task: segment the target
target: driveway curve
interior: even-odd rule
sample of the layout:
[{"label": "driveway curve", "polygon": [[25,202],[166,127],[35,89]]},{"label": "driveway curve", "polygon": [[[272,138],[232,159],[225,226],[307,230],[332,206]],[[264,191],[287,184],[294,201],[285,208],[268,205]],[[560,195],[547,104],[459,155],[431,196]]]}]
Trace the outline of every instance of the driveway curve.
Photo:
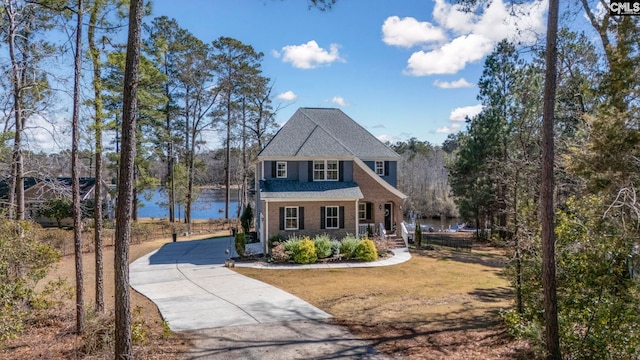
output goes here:
[{"label": "driveway curve", "polygon": [[159,249],[138,259],[130,265],[130,284],[134,289],[147,297],[156,304],[172,331],[183,331],[284,321],[328,319],[330,315],[295,296],[270,285],[239,274],[223,266],[226,259],[234,254],[232,238],[215,238],[215,239],[184,241],[166,244]]},{"label": "driveway curve", "polygon": [[[183,241],[166,244],[161,248],[134,261],[130,266],[130,285],[155,303],[172,331],[187,331],[191,336],[193,348],[185,358],[223,360],[252,359],[269,360],[292,359],[349,359],[388,360],[388,356],[378,353],[370,342],[354,337],[346,327],[332,323],[330,315],[295,296],[270,285],[239,274],[224,267],[225,260],[235,255],[233,238],[213,238],[215,239]],[[410,254],[405,249],[398,251],[389,259],[356,266],[383,266],[396,264],[409,260]],[[296,265],[272,266],[261,264],[241,264],[247,266],[278,268],[339,267],[351,267],[355,264]]]}]

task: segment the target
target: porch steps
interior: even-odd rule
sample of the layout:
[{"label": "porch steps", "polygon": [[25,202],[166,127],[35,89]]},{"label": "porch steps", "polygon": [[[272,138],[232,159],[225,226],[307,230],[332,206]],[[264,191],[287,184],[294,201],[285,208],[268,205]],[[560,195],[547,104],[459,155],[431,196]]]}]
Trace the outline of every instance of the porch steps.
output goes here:
[{"label": "porch steps", "polygon": [[387,234],[386,237],[388,248],[391,249],[406,248],[406,246],[402,237],[398,237],[397,235],[393,234]]}]

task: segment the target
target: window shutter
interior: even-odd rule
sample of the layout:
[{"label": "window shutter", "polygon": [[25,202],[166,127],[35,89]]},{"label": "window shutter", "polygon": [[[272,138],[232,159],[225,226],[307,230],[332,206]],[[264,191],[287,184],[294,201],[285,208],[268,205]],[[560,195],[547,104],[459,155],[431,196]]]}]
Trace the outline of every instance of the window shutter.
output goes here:
[{"label": "window shutter", "polygon": [[366,203],[366,207],[365,218],[367,219],[371,219],[372,217],[372,203],[368,202]]},{"label": "window shutter", "polygon": [[339,161],[338,166],[339,177],[339,181],[342,182],[344,181],[344,163],[343,161]]},{"label": "window shutter", "polygon": [[308,182],[313,182],[314,171],[313,166],[313,161],[308,161]]},{"label": "window shutter", "polygon": [[276,178],[277,176],[277,163],[276,161],[272,161],[272,167],[271,165],[272,172],[271,176],[272,178]]},{"label": "window shutter", "polygon": [[284,207],[280,207],[279,210],[279,228],[280,230],[284,230],[285,228],[285,211]]},{"label": "window shutter", "polygon": [[326,228],[325,223],[325,216],[326,212],[325,207],[321,207],[320,210],[320,229],[324,229]]},{"label": "window shutter", "polygon": [[389,176],[389,166],[390,162],[389,161],[385,161],[384,164],[384,176]]},{"label": "window shutter", "polygon": [[343,228],[345,227],[345,223],[344,208],[345,210],[344,206],[340,206],[339,209],[339,228]]},{"label": "window shutter", "polygon": [[298,210],[298,228],[301,230],[305,229],[304,228],[304,207],[299,207]]}]

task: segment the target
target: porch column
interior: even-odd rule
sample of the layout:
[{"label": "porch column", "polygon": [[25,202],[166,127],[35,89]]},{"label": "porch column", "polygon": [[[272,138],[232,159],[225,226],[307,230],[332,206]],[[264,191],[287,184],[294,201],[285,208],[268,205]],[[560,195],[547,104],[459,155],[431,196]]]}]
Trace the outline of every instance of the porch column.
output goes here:
[{"label": "porch column", "polygon": [[268,250],[269,228],[269,210],[268,201],[265,200],[264,205],[264,219],[265,217],[264,225],[264,231],[265,229],[263,236],[264,240],[263,247],[263,252],[265,256],[268,255]]},{"label": "porch column", "polygon": [[360,200],[356,199],[355,204],[355,237],[358,238],[359,238],[359,201]]}]

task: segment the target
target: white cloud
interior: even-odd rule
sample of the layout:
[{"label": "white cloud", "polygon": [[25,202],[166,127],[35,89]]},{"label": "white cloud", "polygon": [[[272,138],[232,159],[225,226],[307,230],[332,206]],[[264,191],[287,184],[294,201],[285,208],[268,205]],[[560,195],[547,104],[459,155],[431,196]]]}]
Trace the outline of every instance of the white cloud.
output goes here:
[{"label": "white cloud", "polygon": [[344,99],[344,98],[338,96],[334,96],[331,101],[331,102],[340,107],[344,107],[348,106],[348,104]]},{"label": "white cloud", "polygon": [[277,94],[277,99],[285,101],[293,101],[297,99],[297,95],[292,91],[291,90],[287,91],[278,95]]},{"label": "white cloud", "polygon": [[383,135],[385,134],[376,137],[384,143],[388,142],[392,144],[394,144],[402,140],[398,138],[390,135]]},{"label": "white cloud", "polygon": [[491,41],[481,35],[475,34],[468,34],[470,35],[461,36],[435,50],[427,52],[421,51],[412,54],[407,63],[406,74],[417,76],[421,76],[437,74],[454,74],[463,69],[467,64],[481,60],[487,54],[491,52],[495,44]]},{"label": "white cloud", "polygon": [[446,37],[444,31],[428,22],[420,22],[411,17],[406,17],[401,19],[397,16],[391,16],[386,19],[382,27],[383,38],[383,42],[389,45],[399,46],[408,48],[420,44],[445,41]]},{"label": "white cloud", "polygon": [[463,88],[468,88],[476,86],[472,83],[470,83],[463,78],[450,82],[446,81],[435,80],[433,84],[434,85],[440,88],[446,89]]},{"label": "white cloud", "polygon": [[461,126],[462,125],[458,124],[455,123],[450,126],[448,126],[442,127],[435,130],[435,133],[440,134],[447,134],[456,132],[460,130]]},{"label": "white cloud", "polygon": [[[435,25],[427,22],[409,21],[395,17],[388,18],[383,25],[383,33],[391,18],[397,18],[399,24],[390,23],[398,28],[403,24],[410,36],[404,37],[397,35],[391,38],[396,41],[390,45],[410,46],[418,44],[415,35],[422,25],[423,33],[428,29],[430,34],[446,34],[444,38],[439,41],[443,45],[427,50],[423,50],[413,53],[407,62],[407,67],[403,73],[415,76],[423,76],[437,74],[455,74],[469,64],[480,60],[490,53],[498,42],[506,38],[513,43],[530,45],[535,43],[546,28],[545,19],[547,0],[530,0],[522,3],[505,6],[504,0],[492,0],[487,7],[473,9],[469,12],[463,12],[459,4],[451,4],[446,0],[435,0],[435,6],[432,14]],[[446,35],[451,35],[448,42]]]},{"label": "white cloud", "polygon": [[281,54],[276,50],[271,50],[271,53],[274,58],[280,58],[281,56]]},{"label": "white cloud", "polygon": [[27,120],[24,132],[25,141],[30,151],[38,152],[41,151],[47,153],[51,153],[58,152],[62,150],[69,150],[71,146],[71,137],[70,120],[67,118],[50,118],[39,115],[33,115]]},{"label": "white cloud", "polygon": [[451,111],[449,119],[451,121],[463,122],[466,121],[466,117],[471,118],[478,114],[482,111],[483,106],[481,104],[477,104],[477,105],[461,107],[456,108]]},{"label": "white cloud", "polygon": [[323,65],[330,64],[337,61],[345,61],[340,57],[338,49],[340,47],[336,44],[330,44],[329,51],[319,47],[317,41],[311,40],[305,44],[297,45],[289,45],[282,48],[282,58],[283,62],[290,62],[294,67],[302,69],[309,69],[316,68]]}]

